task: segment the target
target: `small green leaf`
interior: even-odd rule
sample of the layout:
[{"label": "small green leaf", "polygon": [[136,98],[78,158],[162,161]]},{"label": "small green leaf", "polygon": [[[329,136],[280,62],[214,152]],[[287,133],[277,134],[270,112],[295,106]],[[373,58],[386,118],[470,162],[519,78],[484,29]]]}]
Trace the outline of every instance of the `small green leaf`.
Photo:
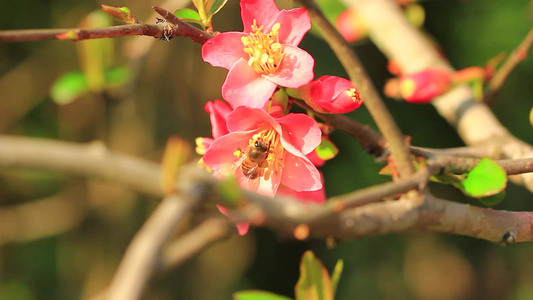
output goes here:
[{"label": "small green leaf", "polygon": [[52,100],[58,104],[62,105],[70,103],[83,94],[87,92],[89,87],[85,77],[84,73],[77,71],[65,73],[56,80],[51,89],[51,96]]},{"label": "small green leaf", "polygon": [[208,15],[211,17],[220,11],[221,8],[224,7],[228,0],[215,0],[211,7],[209,9]]},{"label": "small green leaf", "polygon": [[314,255],[311,251],[306,251],[302,257],[300,268],[300,277],[296,285],[295,290],[296,300],[333,300],[333,291],[331,281],[328,272],[319,260]]},{"label": "small green leaf", "polygon": [[245,291],[241,291],[233,294],[233,299],[236,300],[291,300],[293,299],[280,295],[279,295],[269,292],[257,290],[247,290]]},{"label": "small green leaf", "polygon": [[116,7],[103,4],[101,4],[102,10],[103,10],[114,18],[129,24],[134,23],[138,23],[138,21],[132,16],[129,8],[127,7]]},{"label": "small green leaf", "polygon": [[338,260],[338,261],[332,273],[331,277],[331,281],[333,293],[333,296],[335,296],[338,284],[339,281],[343,270],[343,260]]},{"label": "small green leaf", "polygon": [[478,198],[478,199],[483,205],[488,206],[494,206],[502,202],[507,192],[503,191],[497,194],[485,197]]},{"label": "small green leaf", "polygon": [[320,145],[316,148],[316,151],[317,155],[320,159],[327,160],[334,158],[338,153],[338,148],[328,139],[324,137],[322,137],[322,141]]},{"label": "small green leaf", "polygon": [[465,193],[470,196],[475,198],[491,196],[499,193],[505,189],[507,182],[507,174],[500,166],[493,161],[487,158],[483,158],[469,173],[466,179],[462,183],[462,187]]},{"label": "small green leaf", "polygon": [[190,19],[200,21],[200,17],[197,11],[187,8],[183,8],[181,9],[177,9],[174,13],[175,16],[181,19]]},{"label": "small green leaf", "polygon": [[175,10],[174,15],[177,17],[186,22],[190,22],[199,24],[203,26],[201,19],[197,11],[191,9],[185,8]]},{"label": "small green leaf", "polygon": [[192,1],[198,12],[198,14],[200,17],[200,19],[205,19],[207,18],[205,6],[205,0],[192,0]]}]

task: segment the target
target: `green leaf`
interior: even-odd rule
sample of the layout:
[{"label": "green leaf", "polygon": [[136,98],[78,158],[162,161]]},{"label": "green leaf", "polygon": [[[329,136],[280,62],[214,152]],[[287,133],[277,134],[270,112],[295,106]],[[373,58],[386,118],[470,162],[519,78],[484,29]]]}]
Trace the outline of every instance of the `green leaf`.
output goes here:
[{"label": "green leaf", "polygon": [[320,145],[316,148],[316,151],[317,155],[320,159],[327,160],[334,158],[338,153],[338,148],[328,139],[324,137],[322,137],[322,141]]},{"label": "green leaf", "polygon": [[215,0],[211,7],[210,8],[208,13],[209,17],[211,17],[220,11],[221,8],[224,7],[228,0]]},{"label": "green leaf", "polygon": [[83,94],[87,92],[89,87],[85,76],[83,72],[77,71],[65,73],[56,80],[51,89],[51,96],[52,100],[58,104],[63,105],[70,103]]},{"label": "green leaf", "polygon": [[306,251],[302,258],[300,266],[300,277],[296,285],[295,290],[296,300],[333,300],[333,291],[330,278],[328,272],[319,260],[314,255],[311,251]]},{"label": "green leaf", "polygon": [[200,19],[205,19],[207,18],[205,6],[205,0],[192,0],[192,1],[198,12]]},{"label": "green leaf", "polygon": [[185,8],[175,10],[174,15],[177,17],[186,22],[196,23],[203,26],[201,19],[197,11],[191,9]]},{"label": "green leaf", "polygon": [[469,173],[466,179],[462,183],[462,187],[465,193],[470,196],[475,198],[491,196],[499,193],[505,189],[507,182],[507,174],[500,166],[493,161],[487,158],[483,158]]},{"label": "green leaf", "polygon": [[129,24],[134,23],[138,23],[138,21],[132,16],[129,8],[127,7],[116,7],[103,4],[101,4],[102,10],[114,18]]},{"label": "green leaf", "polygon": [[236,300],[291,300],[293,299],[280,295],[279,295],[269,292],[257,290],[247,290],[245,291],[241,291],[233,294],[233,299]]},{"label": "green leaf", "polygon": [[483,205],[488,206],[494,206],[502,202],[507,192],[503,191],[497,194],[485,197],[478,198],[478,199]]},{"label": "green leaf", "polygon": [[331,283],[333,292],[333,296],[335,296],[338,284],[339,281],[343,270],[343,260],[338,260],[338,261],[332,273],[331,278]]}]

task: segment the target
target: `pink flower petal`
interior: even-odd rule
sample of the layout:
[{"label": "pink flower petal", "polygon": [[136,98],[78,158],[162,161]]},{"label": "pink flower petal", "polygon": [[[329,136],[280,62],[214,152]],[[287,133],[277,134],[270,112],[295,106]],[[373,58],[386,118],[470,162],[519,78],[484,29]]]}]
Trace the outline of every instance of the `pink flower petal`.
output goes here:
[{"label": "pink flower petal", "polygon": [[254,179],[250,179],[245,176],[239,169],[235,174],[240,186],[263,195],[270,197],[274,197],[280,184],[280,177],[272,173],[268,181],[261,177]]},{"label": "pink flower petal", "polygon": [[251,109],[243,106],[239,106],[230,114],[228,116],[227,122],[229,131],[233,132],[236,131],[246,131],[250,130],[257,129],[258,124],[265,122],[270,124],[275,130],[281,133],[281,127],[279,123],[271,116],[265,111],[260,109]]},{"label": "pink flower petal", "polygon": [[304,157],[300,157],[287,153],[284,156],[284,167],[282,171],[281,182],[282,184],[299,192],[302,191],[312,191],[322,188],[322,183],[320,174],[316,167],[307,159]]},{"label": "pink flower petal", "polygon": [[306,33],[310,30],[311,26],[310,18],[306,9],[302,8],[296,8],[289,10],[281,10],[274,20],[270,23],[268,28],[264,28],[268,31],[266,32],[270,31],[272,26],[277,23],[280,23],[281,26],[279,32],[279,40],[281,44],[287,44],[291,45],[296,46],[300,43]]},{"label": "pink flower petal", "polygon": [[[240,236],[244,235],[248,232],[250,224],[250,222],[236,222],[235,225]],[[235,220],[226,207],[219,205],[217,205],[217,207],[222,214],[229,217],[234,220]]]},{"label": "pink flower petal", "polygon": [[312,191],[302,191],[298,192],[285,186],[281,185],[277,192],[280,194],[290,196],[297,198],[300,202],[306,203],[310,203],[310,202],[318,204],[322,204],[325,202],[326,198],[325,191],[323,188],[318,190]]},{"label": "pink flower petal", "polygon": [[239,149],[246,149],[248,146],[248,141],[256,131],[246,131],[244,132],[234,132],[215,139],[203,157],[203,160],[206,165],[220,173],[230,172],[232,163],[239,159],[233,153]]},{"label": "pink flower petal", "polygon": [[279,12],[279,9],[276,4],[273,0],[241,0],[240,4],[241,8],[241,16],[243,23],[245,33],[249,33],[251,30],[251,25],[253,24],[253,20],[256,19],[258,26],[265,25],[263,26],[269,25]]},{"label": "pink flower petal", "polygon": [[210,119],[212,127],[212,135],[215,139],[228,133],[229,133],[226,123],[227,116],[232,112],[231,108],[224,102],[220,100],[216,100],[213,102],[207,102],[204,108],[210,115]]},{"label": "pink flower petal", "polygon": [[[325,202],[326,198],[325,190],[323,186],[320,189],[312,191],[301,191],[299,192],[284,185],[280,185],[277,192],[278,194],[290,196],[297,198],[300,202],[307,203],[311,202],[321,204]],[[321,171],[319,173],[321,177],[321,181],[323,182],[323,177]]]},{"label": "pink flower petal", "polygon": [[283,147],[289,149],[289,145],[293,146],[300,152],[307,154],[314,150],[321,142],[322,133],[315,120],[307,115],[301,114],[290,114],[276,120],[285,128],[281,140]]},{"label": "pink flower petal", "polygon": [[283,45],[283,50],[286,54],[277,72],[269,75],[264,75],[265,78],[278,85],[290,88],[297,88],[310,82],[314,77],[314,59],[309,53],[297,47],[289,45]]},{"label": "pink flower petal", "polygon": [[203,60],[211,64],[212,66],[225,68],[229,70],[239,59],[248,56],[244,51],[244,46],[241,41],[241,37],[248,35],[240,32],[225,32],[219,34],[205,42],[202,47],[202,56]]},{"label": "pink flower petal", "polygon": [[246,106],[254,108],[262,108],[274,92],[277,86],[276,84],[264,78],[259,74],[255,72],[252,68],[248,66],[247,61],[241,58],[233,66],[230,70],[222,87],[222,94],[225,100],[229,102],[232,107],[242,106]]}]

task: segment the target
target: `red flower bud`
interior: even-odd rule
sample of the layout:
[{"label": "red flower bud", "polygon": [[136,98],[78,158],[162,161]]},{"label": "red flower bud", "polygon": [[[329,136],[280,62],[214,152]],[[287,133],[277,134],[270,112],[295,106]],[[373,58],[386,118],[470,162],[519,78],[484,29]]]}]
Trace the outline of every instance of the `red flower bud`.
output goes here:
[{"label": "red flower bud", "polygon": [[360,97],[358,90],[349,80],[334,76],[325,75],[298,89],[288,90],[289,95],[302,99],[317,112],[324,113],[347,113],[360,107],[363,101]]},{"label": "red flower bud", "polygon": [[402,98],[409,102],[416,103],[428,103],[434,98],[448,91],[452,85],[452,74],[446,70],[438,69],[428,69],[415,73],[403,75],[399,80],[400,91]]}]

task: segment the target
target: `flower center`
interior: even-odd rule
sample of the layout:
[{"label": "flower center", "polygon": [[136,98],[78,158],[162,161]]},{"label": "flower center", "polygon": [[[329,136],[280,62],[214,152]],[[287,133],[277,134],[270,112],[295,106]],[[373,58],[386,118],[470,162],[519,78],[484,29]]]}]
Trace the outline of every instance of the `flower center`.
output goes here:
[{"label": "flower center", "polygon": [[252,31],[248,36],[240,38],[244,46],[244,52],[249,55],[248,65],[257,73],[268,75],[276,72],[280,65],[285,54],[279,41],[279,37],[278,36],[280,27],[280,23],[276,23],[268,34],[263,33],[263,26],[258,27],[255,18],[251,27]]}]

